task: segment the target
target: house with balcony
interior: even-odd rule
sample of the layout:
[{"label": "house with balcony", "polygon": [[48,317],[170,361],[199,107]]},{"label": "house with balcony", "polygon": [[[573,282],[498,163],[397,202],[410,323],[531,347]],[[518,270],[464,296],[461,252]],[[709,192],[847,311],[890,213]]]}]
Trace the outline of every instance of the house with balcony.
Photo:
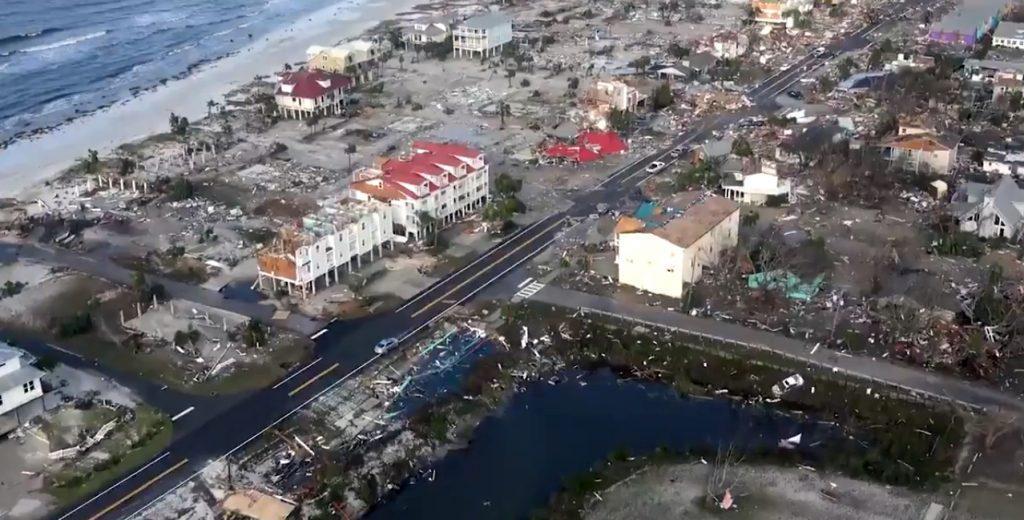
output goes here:
[{"label": "house with balcony", "polygon": [[335,116],[341,114],[347,102],[347,93],[353,84],[352,79],[344,75],[317,70],[302,69],[294,72],[285,72],[279,77],[275,95],[275,99],[279,114],[286,118],[304,120],[314,115],[323,116]]},{"label": "house with balcony", "polygon": [[290,294],[298,292],[303,297],[316,294],[318,287],[327,287],[338,282],[342,273],[360,268],[364,257],[370,262],[383,255],[385,246],[393,246],[391,212],[387,205],[376,201],[343,200],[325,205],[315,213],[303,217],[298,225],[283,228],[271,243],[257,253],[258,283],[261,289],[277,291],[283,289]]},{"label": "house with balcony", "polygon": [[353,40],[334,47],[313,46],[307,49],[307,68],[337,74],[342,74],[351,77],[355,86],[372,80],[377,77],[380,64],[381,50],[376,42],[364,40]]},{"label": "house with balcony", "polygon": [[43,395],[41,379],[44,373],[40,370],[24,362],[21,352],[0,342],[0,436],[15,429],[24,421],[29,418],[26,408],[36,403]]},{"label": "house with balcony", "polygon": [[453,50],[456,57],[490,57],[499,55],[505,46],[511,43],[513,37],[511,18],[497,11],[469,18],[456,26],[453,31]]},{"label": "house with balcony", "polygon": [[776,166],[773,161],[763,161],[760,172],[748,174],[737,172],[724,176],[721,182],[721,187],[727,199],[740,203],[754,205],[763,205],[771,203],[788,203],[792,191],[791,180],[778,177]]},{"label": "house with balcony", "polygon": [[944,175],[948,175],[956,165],[959,142],[955,137],[928,133],[911,133],[892,137],[882,143],[883,155],[896,166],[904,170],[918,172],[929,172]]},{"label": "house with balcony", "polygon": [[487,203],[489,195],[489,167],[483,152],[458,143],[414,141],[410,153],[399,158],[383,159],[373,166],[357,170],[349,189],[351,197],[358,200],[377,200],[390,206],[394,235],[415,240],[424,239],[426,228],[422,216],[427,216],[439,226],[447,225],[476,211]]}]

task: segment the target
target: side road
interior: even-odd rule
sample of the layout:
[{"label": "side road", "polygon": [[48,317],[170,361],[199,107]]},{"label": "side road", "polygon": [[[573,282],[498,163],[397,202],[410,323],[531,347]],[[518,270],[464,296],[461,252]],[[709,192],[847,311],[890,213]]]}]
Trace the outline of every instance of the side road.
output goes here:
[{"label": "side road", "polygon": [[711,339],[769,351],[806,362],[812,363],[857,377],[879,382],[937,398],[991,411],[1002,410],[1024,415],[1024,401],[1015,396],[984,385],[879,359],[843,354],[824,348],[814,349],[811,344],[777,334],[711,319],[695,317],[644,305],[621,302],[610,298],[547,285],[530,299],[590,313],[612,316],[651,326],[671,329]]},{"label": "side road", "polygon": [[[35,260],[45,263],[59,265],[119,284],[130,285],[133,277],[133,272],[116,264],[105,256],[71,251],[53,247],[10,241],[0,241],[0,256],[11,256]],[[147,275],[150,280],[162,284],[170,296],[194,302],[257,319],[265,323],[271,323],[276,308],[272,305],[255,303],[225,298],[222,294],[197,286],[179,282],[161,276]],[[274,324],[307,336],[322,328],[324,323],[292,312],[285,320],[273,321]]]}]

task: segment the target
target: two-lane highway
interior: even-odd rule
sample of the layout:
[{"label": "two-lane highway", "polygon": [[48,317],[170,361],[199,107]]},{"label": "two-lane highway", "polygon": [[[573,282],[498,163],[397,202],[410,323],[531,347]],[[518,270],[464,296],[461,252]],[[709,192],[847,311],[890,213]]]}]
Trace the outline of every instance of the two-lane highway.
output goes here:
[{"label": "two-lane highway", "polygon": [[[61,520],[129,517],[137,514],[166,494],[186,483],[209,464],[235,452],[287,419],[314,400],[361,371],[377,364],[380,357],[373,352],[373,345],[383,338],[396,337],[405,343],[454,309],[515,270],[548,246],[568,223],[594,212],[599,204],[615,205],[654,173],[646,170],[651,161],[661,161],[668,167],[679,158],[672,155],[673,149],[704,139],[714,131],[736,122],[742,114],[722,114],[705,120],[679,135],[671,144],[612,173],[595,188],[578,194],[571,207],[521,229],[473,261],[422,292],[394,311],[355,321],[338,321],[311,335],[317,346],[314,359],[296,369],[272,387],[243,396],[225,399],[216,406],[187,410],[175,423],[176,435],[167,450],[98,495],[58,515]],[[774,97],[811,71],[827,62],[832,53],[862,48],[869,43],[865,37],[878,28],[881,22],[855,30],[824,54],[810,54],[802,58],[792,67],[767,79],[746,93],[755,110],[769,110]]]}]

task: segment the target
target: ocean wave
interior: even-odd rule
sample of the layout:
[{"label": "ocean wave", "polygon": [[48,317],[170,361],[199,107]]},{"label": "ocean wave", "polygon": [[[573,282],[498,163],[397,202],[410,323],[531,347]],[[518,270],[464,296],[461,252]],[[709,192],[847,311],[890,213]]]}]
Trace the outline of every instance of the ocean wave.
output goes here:
[{"label": "ocean wave", "polygon": [[63,30],[60,28],[46,28],[38,31],[28,32],[4,37],[0,37],[0,45],[8,44],[28,40],[57,32]]},{"label": "ocean wave", "polygon": [[15,52],[26,53],[39,52],[78,44],[79,43],[106,35],[110,31],[104,30],[77,37],[70,38],[56,42],[27,48]]}]

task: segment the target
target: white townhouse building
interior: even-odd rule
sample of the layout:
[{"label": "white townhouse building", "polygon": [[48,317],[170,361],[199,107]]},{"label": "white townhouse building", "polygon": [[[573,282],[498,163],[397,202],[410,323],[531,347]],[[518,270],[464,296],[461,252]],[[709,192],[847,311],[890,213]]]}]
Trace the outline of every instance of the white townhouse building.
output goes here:
[{"label": "white townhouse building", "polygon": [[1003,21],[996,28],[992,36],[992,46],[1020,49],[1024,48],[1024,23],[1019,23]]},{"label": "white townhouse building", "polygon": [[290,293],[297,290],[305,297],[308,293],[315,294],[319,285],[325,287],[338,282],[342,271],[350,271],[361,266],[363,256],[368,255],[370,261],[382,255],[385,245],[393,245],[391,212],[387,205],[376,201],[348,200],[324,206],[316,213],[303,217],[299,227],[282,229],[275,241],[257,253],[258,283],[262,289],[285,289]]},{"label": "white townhouse building", "polygon": [[424,230],[420,220],[420,214],[427,214],[442,226],[449,224],[484,206],[489,198],[489,167],[483,152],[455,143],[414,141],[409,156],[383,160],[377,167],[357,169],[350,187],[350,197],[359,200],[378,200],[390,205],[394,235],[421,240]]},{"label": "white townhouse building", "polygon": [[619,283],[657,294],[678,298],[682,297],[686,285],[699,281],[706,269],[716,265],[724,252],[738,244],[739,205],[723,197],[688,191],[678,196],[666,206],[631,217],[624,217],[616,227],[617,262]]},{"label": "white townhouse building", "polygon": [[21,352],[4,344],[0,343],[0,435],[4,434],[15,429],[25,420],[19,412],[25,407],[43,396],[41,378],[44,373],[40,370],[30,365],[24,364]]},{"label": "white townhouse building", "polygon": [[453,50],[456,57],[490,57],[500,54],[505,45],[511,43],[513,36],[511,18],[501,13],[493,12],[470,18],[455,26],[453,33]]}]

